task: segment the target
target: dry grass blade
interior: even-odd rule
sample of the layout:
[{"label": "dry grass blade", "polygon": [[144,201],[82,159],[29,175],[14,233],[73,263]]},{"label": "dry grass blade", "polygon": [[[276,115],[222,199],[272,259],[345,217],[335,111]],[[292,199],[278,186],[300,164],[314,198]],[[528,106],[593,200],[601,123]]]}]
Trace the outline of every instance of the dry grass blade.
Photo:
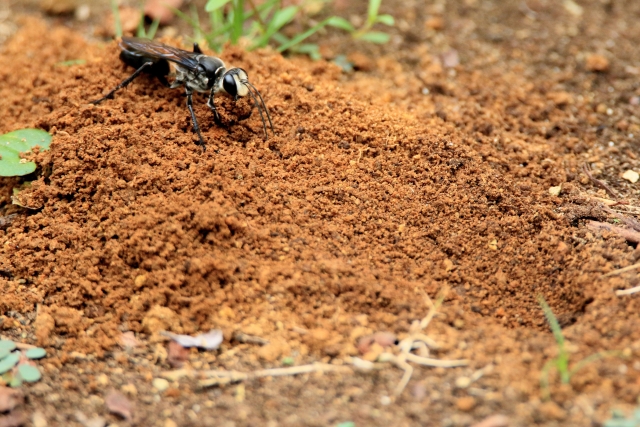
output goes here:
[{"label": "dry grass blade", "polygon": [[223,371],[215,370],[202,372],[201,375],[212,377],[198,381],[201,387],[206,387],[218,385],[222,385],[256,378],[276,376],[284,376],[295,375],[318,372],[333,372],[352,373],[353,369],[349,366],[325,364],[323,363],[316,363],[312,364],[285,368],[277,368],[261,370],[245,373],[234,371]]},{"label": "dry grass blade", "polygon": [[623,268],[612,271],[603,275],[602,277],[609,277],[617,275],[640,268],[640,263],[638,263]]},{"label": "dry grass blade", "polygon": [[590,180],[597,186],[603,189],[608,193],[615,199],[619,199],[619,196],[616,194],[614,190],[609,187],[605,182],[597,179],[592,175],[589,169],[589,166],[585,163],[583,166],[583,170]]},{"label": "dry grass blade", "polygon": [[637,286],[632,288],[624,290],[618,290],[615,292],[617,296],[621,296],[630,295],[635,293],[640,292],[640,286]]}]

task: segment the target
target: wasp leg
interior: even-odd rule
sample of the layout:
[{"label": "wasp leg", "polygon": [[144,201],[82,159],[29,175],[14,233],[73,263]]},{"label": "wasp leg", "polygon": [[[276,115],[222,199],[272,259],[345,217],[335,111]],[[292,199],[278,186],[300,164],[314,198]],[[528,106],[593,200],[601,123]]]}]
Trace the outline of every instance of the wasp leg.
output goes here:
[{"label": "wasp leg", "polygon": [[201,143],[197,144],[202,146],[203,150],[206,150],[206,146],[199,127],[196,116],[193,109],[192,102],[192,90],[186,87],[187,105],[191,115],[194,128],[198,135],[200,142]]},{"label": "wasp leg", "polygon": [[207,105],[210,109],[214,115],[214,119],[215,123],[219,126],[222,126],[222,122],[219,113],[218,113],[214,103],[214,88],[212,88],[210,92],[209,97],[207,103]]},{"label": "wasp leg", "polygon": [[124,88],[129,84],[148,67],[152,66],[154,63],[150,61],[145,63],[139,68],[129,77],[123,81],[111,91],[106,95],[99,99],[89,102],[93,104],[98,104],[103,101],[107,99],[112,99],[116,91],[120,89]]},{"label": "wasp leg", "polygon": [[193,52],[198,54],[202,54],[203,53],[197,42],[194,42],[193,45]]}]

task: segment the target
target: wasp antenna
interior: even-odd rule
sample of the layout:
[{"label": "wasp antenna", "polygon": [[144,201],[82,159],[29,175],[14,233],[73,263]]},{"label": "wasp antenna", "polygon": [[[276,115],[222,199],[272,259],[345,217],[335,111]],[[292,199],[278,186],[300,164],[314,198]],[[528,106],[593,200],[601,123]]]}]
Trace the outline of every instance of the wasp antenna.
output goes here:
[{"label": "wasp antenna", "polygon": [[265,121],[264,116],[262,112],[262,108],[257,99],[255,95],[251,89],[248,89],[248,92],[253,99],[261,117],[262,122],[263,126],[263,129],[265,133],[266,138],[268,139],[268,134]]},{"label": "wasp antenna", "polygon": [[272,131],[275,136],[275,131],[273,125],[268,109],[260,93],[250,82],[247,81],[243,82],[243,83],[253,89],[259,98],[261,102],[267,116]]}]

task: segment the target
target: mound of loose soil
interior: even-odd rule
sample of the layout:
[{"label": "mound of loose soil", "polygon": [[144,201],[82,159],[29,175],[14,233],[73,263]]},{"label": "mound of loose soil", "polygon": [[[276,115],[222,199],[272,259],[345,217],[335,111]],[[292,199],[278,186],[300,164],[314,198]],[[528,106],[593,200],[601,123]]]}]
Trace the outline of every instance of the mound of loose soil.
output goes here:
[{"label": "mound of loose soil", "polygon": [[[575,425],[603,419],[614,402],[633,404],[640,392],[640,376],[632,360],[592,364],[568,388],[554,387],[554,402],[539,402],[538,375],[555,348],[536,298],[542,294],[558,317],[575,347],[576,359],[607,348],[638,357],[640,335],[632,327],[638,311],[636,302],[615,297],[612,290],[627,283],[621,278],[601,279],[603,273],[634,262],[639,253],[620,238],[603,239],[582,227],[581,218],[607,218],[577,183],[582,158],[573,150],[577,144],[592,145],[595,141],[565,134],[563,128],[587,123],[587,104],[571,94],[532,84],[516,72],[450,74],[429,51],[419,51],[420,73],[395,73],[400,65],[387,57],[378,61],[377,68],[398,80],[366,76],[346,82],[336,66],[285,59],[270,52],[248,53],[229,47],[221,57],[229,64],[244,67],[269,106],[276,134],[265,140],[259,116],[246,100],[217,99],[225,126],[216,127],[202,95],[195,98],[195,108],[208,148],[198,148],[182,91],[165,88],[147,75],[99,106],[89,104],[134,71],[119,62],[117,44],[94,45],[62,27],[44,28],[41,21],[28,20],[1,52],[1,74],[2,132],[28,126],[46,129],[54,135],[50,151],[34,155],[40,170],[15,198],[24,208],[4,207],[18,214],[0,235],[1,311],[13,315],[2,323],[7,333],[34,339],[54,353],[45,371],[45,387],[65,387],[60,400],[37,399],[38,388],[30,404],[62,422],[81,403],[104,393],[96,379],[105,371],[116,387],[139,381],[139,413],[144,425],[154,425],[171,416],[187,424],[191,413],[208,426],[223,418],[241,425],[266,425],[268,419],[292,425],[325,425],[350,419],[361,425],[408,425],[414,422],[465,425],[495,412],[507,413],[520,425],[572,420]],[[375,375],[289,379],[247,383],[245,396],[232,400],[233,388],[199,392],[185,385],[162,399],[180,406],[162,414],[150,379],[167,366],[160,356],[123,353],[117,348],[122,331],[134,331],[143,342],[156,342],[158,329],[190,334],[220,327],[227,338],[219,355],[193,353],[192,360],[212,368],[245,370],[278,365],[282,357],[293,357],[296,364],[356,356],[355,338],[378,329],[403,333],[429,309],[418,290],[434,295],[450,287],[442,313],[428,331],[441,345],[440,358],[469,358],[470,368],[418,370],[408,392],[392,407],[378,403],[400,379],[400,372],[389,368]],[[268,338],[272,343],[263,348],[231,341],[237,331]],[[491,365],[474,387],[455,387],[456,379]],[[3,198],[7,206],[18,179],[3,179]],[[549,187],[563,184],[561,197],[549,195]],[[86,64],[66,66],[60,62],[82,58]],[[428,96],[412,87],[430,87]]]}]

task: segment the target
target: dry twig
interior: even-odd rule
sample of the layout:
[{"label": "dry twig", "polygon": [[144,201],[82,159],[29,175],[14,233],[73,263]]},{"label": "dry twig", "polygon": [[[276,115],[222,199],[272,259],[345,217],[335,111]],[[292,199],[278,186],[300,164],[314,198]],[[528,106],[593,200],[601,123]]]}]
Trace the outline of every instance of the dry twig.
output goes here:
[{"label": "dry twig", "polygon": [[242,332],[237,332],[233,337],[235,341],[243,343],[256,344],[261,345],[265,345],[269,344],[269,341],[261,337],[252,335],[246,334]]},{"label": "dry twig", "polygon": [[627,216],[622,213],[612,209],[605,207],[604,210],[609,213],[614,215],[621,221],[626,225],[636,231],[640,231],[640,221],[632,217]]},{"label": "dry twig", "polygon": [[613,232],[624,238],[625,240],[636,243],[640,243],[640,232],[630,229],[615,226],[607,223],[595,221],[590,221],[586,224],[588,229],[595,231],[600,231],[604,230]]},{"label": "dry twig", "polygon": [[583,170],[590,180],[597,186],[603,189],[608,193],[615,199],[619,199],[619,197],[612,188],[608,186],[605,182],[597,179],[592,175],[589,169],[589,166],[585,163],[583,166]]},{"label": "dry twig", "polygon": [[205,387],[221,385],[263,377],[280,376],[287,376],[318,372],[335,372],[352,373],[353,369],[349,366],[341,365],[335,365],[320,363],[313,363],[313,364],[283,368],[277,368],[260,370],[246,373],[235,371],[209,370],[201,372],[201,375],[209,378],[202,379],[198,382],[201,387]]},{"label": "dry twig", "polygon": [[640,263],[638,263],[623,268],[612,271],[603,275],[602,277],[609,277],[624,273],[630,271],[640,268]]},{"label": "dry twig", "polygon": [[621,296],[630,295],[635,293],[640,292],[640,286],[637,286],[632,288],[624,290],[618,290],[615,292],[617,296]]},{"label": "dry twig", "polygon": [[[379,356],[376,363],[369,362],[355,357],[351,359],[351,363],[358,368],[366,370],[379,369],[381,364],[387,362],[391,363],[404,371],[402,378],[394,391],[394,396],[398,396],[403,392],[412,376],[414,368],[407,362],[412,362],[420,365],[434,367],[458,367],[468,365],[468,360],[441,360],[428,357],[429,349],[438,347],[434,340],[425,335],[423,331],[428,325],[434,317],[446,294],[446,289],[440,293],[435,305],[424,291],[420,290],[429,308],[427,315],[421,321],[414,321],[410,328],[409,336],[401,341],[397,347],[400,351],[398,355],[386,352]],[[423,355],[417,355],[412,353],[413,350],[419,350]]]}]

